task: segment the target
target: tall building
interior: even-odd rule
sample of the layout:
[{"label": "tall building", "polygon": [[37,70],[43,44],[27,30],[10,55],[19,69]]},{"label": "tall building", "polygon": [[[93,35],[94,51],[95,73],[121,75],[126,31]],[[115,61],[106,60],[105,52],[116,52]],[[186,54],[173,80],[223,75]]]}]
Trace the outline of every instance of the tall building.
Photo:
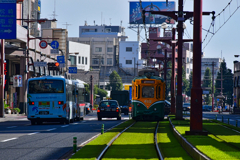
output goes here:
[{"label": "tall building", "polygon": [[[206,69],[208,68],[212,71],[210,72],[214,71],[214,80],[216,80],[218,72],[219,72],[220,65],[222,61],[222,59],[220,58],[202,58],[201,71],[201,80],[203,80]],[[214,64],[214,68],[211,67],[213,67],[212,64],[213,62]]]}]

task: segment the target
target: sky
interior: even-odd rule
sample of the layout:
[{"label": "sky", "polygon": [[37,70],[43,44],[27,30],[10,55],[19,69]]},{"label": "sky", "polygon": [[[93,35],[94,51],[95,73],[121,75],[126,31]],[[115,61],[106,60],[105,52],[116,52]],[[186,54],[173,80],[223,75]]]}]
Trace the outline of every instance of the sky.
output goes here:
[{"label": "sky", "polygon": [[[129,29],[129,0],[41,0],[41,18],[46,18],[51,19],[55,10],[57,22],[57,28],[66,28],[66,23],[70,25],[67,26],[69,37],[78,37],[79,33],[79,26],[83,26],[86,20],[88,25],[93,25],[94,23],[98,25],[105,24],[105,25],[120,26],[122,20],[122,26],[125,27],[125,32],[128,37],[127,41],[137,41],[137,35],[136,30]],[[203,42],[202,49],[205,55],[204,58],[224,58],[227,64],[227,68],[233,70],[233,61],[237,60],[240,61],[240,57],[238,58],[234,57],[234,55],[240,55],[240,43],[239,39],[240,31],[240,22],[238,22],[240,15],[240,9],[237,9],[237,6],[240,6],[240,0],[203,0],[203,11],[207,11],[210,12],[215,11],[215,15],[216,17],[214,25],[214,30],[212,26],[209,33],[203,30],[208,30],[212,20],[212,15],[208,16],[203,16],[202,21],[203,25],[202,38]],[[193,38],[193,26],[188,19],[185,23],[187,27],[183,38],[186,39]],[[184,4],[184,11],[193,11],[194,0],[183,0]],[[178,10],[178,0],[171,0],[175,2],[175,10]],[[141,37],[145,38],[145,33],[143,29],[141,32]],[[154,0],[144,0],[147,2],[159,2]],[[143,43],[146,40],[141,39]],[[167,1],[161,0],[165,3]],[[231,1],[230,5],[227,4]],[[226,20],[230,17],[230,20]],[[217,16],[220,12],[221,14]],[[207,34],[207,38],[205,38]]]}]

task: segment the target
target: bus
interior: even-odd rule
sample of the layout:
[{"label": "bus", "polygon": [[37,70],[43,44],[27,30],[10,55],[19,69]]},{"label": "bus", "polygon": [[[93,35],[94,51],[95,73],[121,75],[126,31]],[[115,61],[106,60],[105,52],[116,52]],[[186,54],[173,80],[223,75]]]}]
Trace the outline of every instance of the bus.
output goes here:
[{"label": "bus", "polygon": [[27,116],[28,120],[30,120],[32,125],[38,124],[42,124],[44,122],[57,122],[69,124],[69,123],[74,121],[78,121],[83,118],[85,114],[84,111],[85,106],[84,99],[84,85],[82,81],[65,79],[63,76],[42,76],[44,77],[31,78],[28,80],[27,87],[27,96],[28,100],[27,107]]}]

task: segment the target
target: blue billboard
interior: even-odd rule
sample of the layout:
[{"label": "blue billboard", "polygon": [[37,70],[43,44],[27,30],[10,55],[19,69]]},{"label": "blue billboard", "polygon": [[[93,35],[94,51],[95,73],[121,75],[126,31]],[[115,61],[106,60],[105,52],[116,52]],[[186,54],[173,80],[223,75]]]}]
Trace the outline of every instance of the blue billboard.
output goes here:
[{"label": "blue billboard", "polygon": [[[142,2],[142,9],[146,11],[175,11],[175,2],[168,2],[168,6],[166,6],[166,2],[153,2],[149,1],[151,2]],[[142,13],[141,7],[139,2],[129,2],[130,9],[129,16],[129,23],[132,24],[143,24]],[[148,12],[146,12],[145,15],[145,24],[161,24],[164,22],[168,23],[169,24],[173,24],[175,23],[174,19],[171,18],[167,16],[161,15],[152,14]]]}]

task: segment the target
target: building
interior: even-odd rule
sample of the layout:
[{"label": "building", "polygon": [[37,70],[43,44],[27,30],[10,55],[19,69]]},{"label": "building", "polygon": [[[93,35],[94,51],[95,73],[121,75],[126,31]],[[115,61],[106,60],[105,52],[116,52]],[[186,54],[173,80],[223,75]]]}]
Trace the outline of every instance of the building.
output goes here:
[{"label": "building", "polygon": [[190,73],[191,73],[193,68],[191,67],[193,67],[192,63],[193,55],[192,48],[193,50],[193,44],[191,43],[184,43],[183,46],[183,50],[182,55],[183,53],[182,57],[183,55],[183,62],[182,64],[186,73],[186,79],[190,80],[189,79]]},{"label": "building", "polygon": [[234,77],[233,92],[233,103],[235,108],[234,108],[234,112],[238,112],[239,114],[240,110],[240,62],[236,61],[234,61]]},{"label": "building", "polygon": [[143,60],[141,60],[141,54],[140,50],[139,43],[138,41],[120,41],[119,44],[119,67],[121,68],[127,73],[131,75],[136,76],[138,73],[138,69],[142,69],[143,67]]},{"label": "building", "polygon": [[77,67],[78,70],[89,71],[90,69],[90,45],[84,44],[83,44],[76,42],[68,41],[68,51],[69,57],[67,58],[71,60],[66,62],[68,62],[68,67]]},{"label": "building", "polygon": [[[203,82],[204,75],[207,68],[209,68],[211,71],[211,73],[214,72],[214,80],[216,80],[222,60],[221,58],[202,58],[201,67],[201,79]],[[213,68],[213,64],[214,62],[214,66]]]},{"label": "building", "polygon": [[[36,19],[40,17],[41,6],[39,6],[40,0],[25,0],[22,2],[17,2],[16,7],[17,5],[16,11],[17,19],[30,19],[29,23],[22,20],[17,20],[17,34],[16,39],[6,39],[4,44],[5,52],[5,62],[4,66],[5,74],[5,80],[4,95],[1,95],[2,91],[0,94],[0,101],[2,102],[4,98],[6,105],[7,103],[10,107],[17,108],[17,107],[21,109],[21,113],[26,113],[27,93],[27,86],[26,86],[28,78],[49,74],[47,66],[38,67],[34,65],[34,62],[40,61],[49,62],[56,62],[56,56],[50,54],[51,47],[49,45],[44,49],[40,48],[39,43],[40,43],[40,39],[34,37],[40,35],[40,31],[39,24],[41,22]],[[13,75],[22,75],[22,87],[13,86]],[[51,75],[58,74],[54,72],[50,72]]]}]

